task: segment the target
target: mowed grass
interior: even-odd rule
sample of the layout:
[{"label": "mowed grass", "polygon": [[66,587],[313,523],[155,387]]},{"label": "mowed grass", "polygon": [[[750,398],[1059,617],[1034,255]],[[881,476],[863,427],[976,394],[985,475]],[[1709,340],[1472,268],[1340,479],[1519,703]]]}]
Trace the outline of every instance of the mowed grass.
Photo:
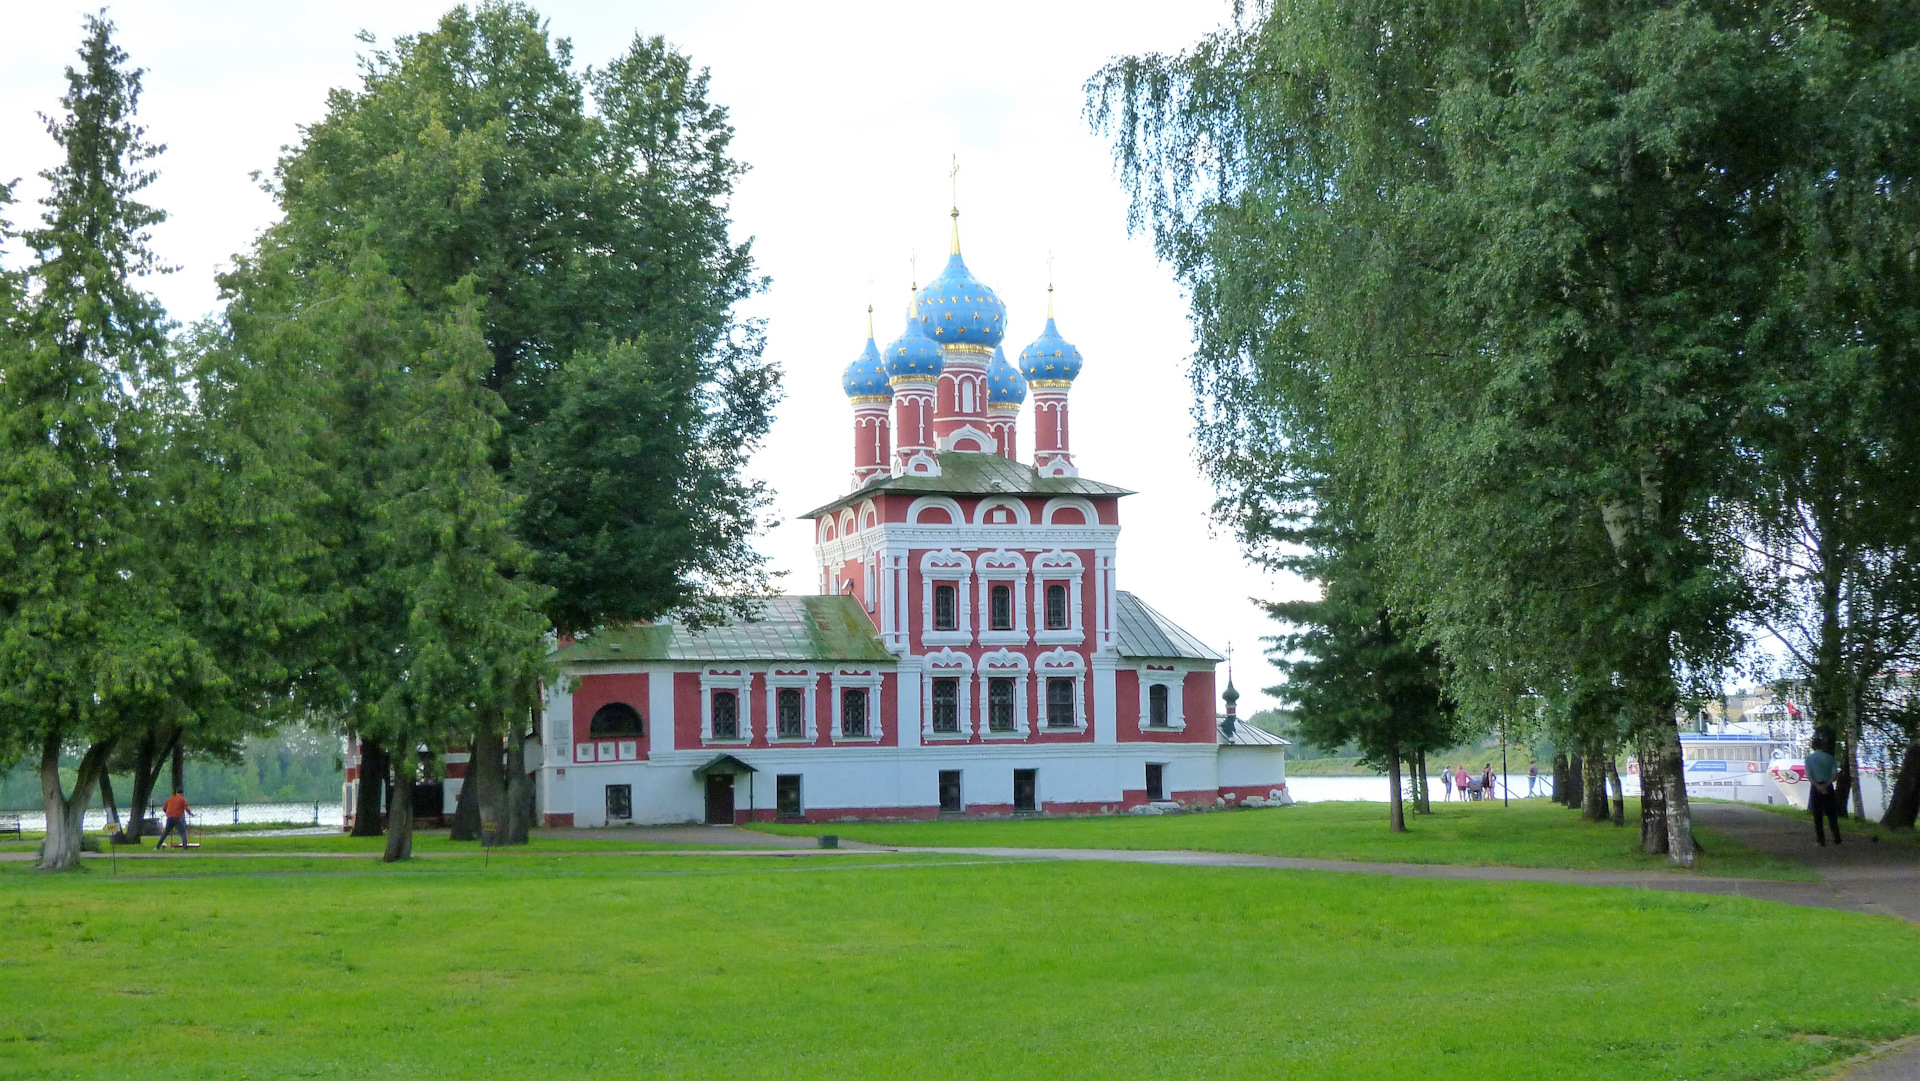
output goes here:
[{"label": "mowed grass", "polygon": [[[163,865],[205,877],[111,877],[100,863],[67,876],[0,868],[0,1078],[834,1078],[1303,1078],[1501,1077],[1754,1079],[1783,1077],[1920,1029],[1920,930],[1889,919],[1720,897],[1547,885],[1446,882],[1295,872],[1034,861],[946,860],[874,853],[779,858],[530,856],[506,861],[424,860],[398,869],[345,861],[208,861]],[[1820,963],[1764,964],[1778,948]]]},{"label": "mowed grass", "polygon": [[[170,846],[162,855],[190,859],[195,856],[270,853],[305,853],[378,857],[384,852],[384,837],[354,837],[342,834],[245,837],[210,830],[192,832],[190,841],[201,846],[182,855]],[[719,851],[740,846],[635,840],[630,830],[626,836],[555,836],[537,831],[528,845],[494,848],[491,855],[497,858],[534,854],[573,852]],[[456,854],[483,855],[478,842],[451,842],[445,829],[415,832],[413,843],[414,853],[426,855]],[[113,845],[113,855],[149,856],[156,853],[154,838],[146,838],[140,845]],[[37,852],[42,835],[29,833],[23,842],[0,842],[0,852]],[[89,834],[100,845],[100,856],[108,855],[105,833]]]},{"label": "mowed grass", "polygon": [[[1513,802],[1433,803],[1433,815],[1408,815],[1408,833],[1389,833],[1386,804],[1366,802],[1319,802],[1283,808],[1156,816],[1118,816],[883,823],[779,824],[755,826],[762,831],[787,835],[833,833],[856,841],[887,845],[942,847],[1098,848],[1144,850],[1192,850],[1378,862],[1481,865],[1598,870],[1670,870],[1666,857],[1648,857],[1639,851],[1638,800],[1629,801],[1626,827],[1585,822],[1574,812],[1543,799]],[[1811,880],[1818,877],[1802,866],[1759,853],[1709,829],[1696,828],[1706,853],[1697,861],[1698,874]]]}]

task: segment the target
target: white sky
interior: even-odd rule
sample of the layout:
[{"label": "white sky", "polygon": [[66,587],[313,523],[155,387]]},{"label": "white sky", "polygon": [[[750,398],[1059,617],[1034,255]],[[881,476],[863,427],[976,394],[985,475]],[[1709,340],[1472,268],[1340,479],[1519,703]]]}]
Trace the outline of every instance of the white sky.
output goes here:
[{"label": "white sky", "polygon": [[[814,589],[809,531],[791,517],[847,489],[851,463],[850,411],[837,383],[842,368],[864,344],[866,303],[873,302],[882,346],[900,331],[914,251],[925,283],[947,254],[948,160],[959,154],[963,244],[970,267],[1009,304],[1011,357],[1040,331],[1050,253],[1061,331],[1087,358],[1073,393],[1073,447],[1083,475],[1139,491],[1123,502],[1119,581],[1217,649],[1235,648],[1237,684],[1255,709],[1277,677],[1260,656],[1258,639],[1274,629],[1248,598],[1296,595],[1303,587],[1256,571],[1206,517],[1211,492],[1194,465],[1185,370],[1192,345],[1184,298],[1144,236],[1129,237],[1108,148],[1082,120],[1082,82],[1113,55],[1178,50],[1229,17],[1226,2],[880,4],[543,2],[536,4],[584,66],[622,53],[635,33],[661,34],[712,72],[712,98],[732,110],[735,156],[751,166],[732,207],[737,236],[750,236],[773,289],[749,308],[768,322],[769,354],[786,372],[787,397],[754,472],[773,483],[780,525],[761,540],[794,593]],[[148,198],[172,216],[154,235],[161,258],[180,269],[151,286],[178,320],[194,319],[217,308],[213,277],[275,214],[248,173],[270,173],[280,149],[322,115],[326,90],[355,83],[361,28],[382,40],[430,28],[447,0],[336,0],[326,3],[136,0],[111,7],[121,44],[147,73],[141,114],[152,139],[169,147]],[[31,220],[54,149],[36,114],[55,111],[85,14],[99,2],[10,3],[0,44],[0,180],[23,176],[14,224]],[[1023,416],[1021,450],[1031,453],[1031,417]]]}]

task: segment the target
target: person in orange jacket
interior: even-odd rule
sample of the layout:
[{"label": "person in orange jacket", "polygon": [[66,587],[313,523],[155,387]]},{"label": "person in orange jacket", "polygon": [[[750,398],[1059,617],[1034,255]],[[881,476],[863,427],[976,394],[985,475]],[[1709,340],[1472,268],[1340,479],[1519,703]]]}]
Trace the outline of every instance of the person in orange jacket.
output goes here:
[{"label": "person in orange jacket", "polygon": [[179,845],[183,849],[187,846],[186,817],[190,810],[188,803],[179,789],[175,789],[172,795],[164,804],[165,826],[162,834],[156,845],[156,850],[164,847],[167,837],[177,830],[179,834]]}]

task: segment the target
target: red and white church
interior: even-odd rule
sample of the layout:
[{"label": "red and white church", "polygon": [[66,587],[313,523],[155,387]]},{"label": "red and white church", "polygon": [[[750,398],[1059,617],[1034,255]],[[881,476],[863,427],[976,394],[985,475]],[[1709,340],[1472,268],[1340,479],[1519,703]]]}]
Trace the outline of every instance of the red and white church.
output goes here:
[{"label": "red and white church", "polygon": [[[528,764],[536,773],[536,821],[562,826],[1141,811],[1193,805],[1288,803],[1284,741],[1234,717],[1235,691],[1216,696],[1217,653],[1118,584],[1121,488],[1081,477],[1070,446],[1069,397],[1083,358],[1059,333],[1050,308],[1043,332],[1010,364],[1001,348],[1008,308],[962,261],[956,210],[952,255],[940,276],[915,293],[904,333],[882,350],[871,338],[842,378],[853,409],[853,488],[812,511],[818,594],[767,599],[754,619],[698,629],[667,623],[605,629],[561,647],[553,658],[563,676],[548,692]],[[1019,412],[1031,396],[1036,444],[1029,464],[1016,450]]]}]

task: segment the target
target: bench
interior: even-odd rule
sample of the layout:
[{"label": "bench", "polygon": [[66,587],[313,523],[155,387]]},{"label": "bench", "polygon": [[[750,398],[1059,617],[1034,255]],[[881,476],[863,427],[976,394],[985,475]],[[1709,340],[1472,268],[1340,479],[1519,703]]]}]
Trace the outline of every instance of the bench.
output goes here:
[{"label": "bench", "polygon": [[22,836],[21,820],[19,814],[0,814],[0,834],[10,833],[17,836]]}]

